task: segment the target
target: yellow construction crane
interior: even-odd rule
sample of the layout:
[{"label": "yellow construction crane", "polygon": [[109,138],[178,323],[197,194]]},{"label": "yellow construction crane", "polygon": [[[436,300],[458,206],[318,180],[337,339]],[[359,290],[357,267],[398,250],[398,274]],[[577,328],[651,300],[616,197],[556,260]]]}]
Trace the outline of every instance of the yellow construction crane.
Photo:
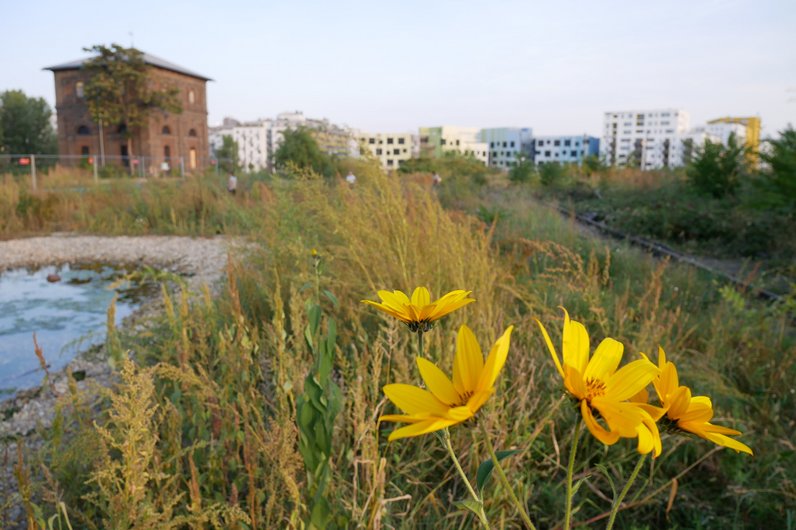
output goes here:
[{"label": "yellow construction crane", "polygon": [[745,144],[749,151],[747,157],[748,162],[753,165],[757,163],[759,150],[760,139],[761,121],[759,117],[724,117],[708,121],[709,124],[720,123],[742,124],[746,129],[746,137]]}]

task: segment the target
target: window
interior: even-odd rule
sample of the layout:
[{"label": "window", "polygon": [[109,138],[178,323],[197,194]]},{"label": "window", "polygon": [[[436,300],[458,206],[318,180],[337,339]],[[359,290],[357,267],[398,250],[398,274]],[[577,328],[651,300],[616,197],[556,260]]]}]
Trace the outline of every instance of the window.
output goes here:
[{"label": "window", "polygon": [[165,147],[164,145],[164,159],[167,161],[169,161],[171,157],[171,153],[170,146],[166,145]]},{"label": "window", "polygon": [[195,93],[193,89],[192,89],[188,91],[188,100],[190,104],[196,103],[195,102]]},{"label": "window", "polygon": [[84,145],[82,146],[81,147],[81,156],[85,157],[89,156],[89,146],[85,145]]},{"label": "window", "polygon": [[555,140],[554,142],[554,146],[560,146],[560,140]]},{"label": "window", "polygon": [[394,143],[394,139],[392,138],[388,138],[387,140],[387,144],[392,144]]},{"label": "window", "polygon": [[195,148],[191,148],[189,154],[189,167],[192,169],[196,169],[197,163],[196,149]]},{"label": "window", "polygon": [[565,140],[564,142],[564,146],[570,147],[569,146],[571,145],[571,141],[569,140]]},{"label": "window", "polygon": [[577,157],[577,151],[573,150],[571,151],[570,152],[571,157]]},{"label": "window", "polygon": [[191,137],[197,137],[197,133],[195,129],[194,130],[193,128],[189,130],[188,136]]},{"label": "window", "polygon": [[169,135],[171,134],[171,130],[169,126],[165,125],[167,126],[163,126],[162,130],[162,134],[165,135]]},{"label": "window", "polygon": [[80,125],[77,129],[76,133],[81,136],[90,135],[91,133],[89,127],[85,125]]},{"label": "window", "polygon": [[401,145],[405,144],[405,139],[403,138],[398,138],[398,144],[402,144]]},{"label": "window", "polygon": [[375,144],[375,138],[369,138],[368,143],[371,144]]},{"label": "window", "polygon": [[125,134],[127,131],[127,127],[125,123],[123,123],[118,126],[117,131],[118,134]]},{"label": "window", "polygon": [[382,153],[382,149],[380,148],[376,148],[376,155],[381,155]]},{"label": "window", "polygon": [[514,148],[515,146],[515,142],[513,141],[510,142],[510,147]]},{"label": "window", "polygon": [[446,144],[446,139],[442,138],[440,141],[440,144],[443,146],[447,145]]},{"label": "window", "polygon": [[551,156],[551,152],[548,150],[547,149],[544,153],[545,158],[546,157],[550,157]]},{"label": "window", "polygon": [[390,166],[392,166],[394,162],[394,160],[392,159],[388,159],[387,161],[387,165]]},{"label": "window", "polygon": [[495,147],[494,142],[490,142],[490,147],[493,148]]},{"label": "window", "polygon": [[75,85],[75,93],[77,97],[81,99],[84,98],[84,84],[82,81],[78,81]]},{"label": "window", "polygon": [[393,154],[395,155],[399,155],[400,153],[400,149],[396,148],[393,150]]}]

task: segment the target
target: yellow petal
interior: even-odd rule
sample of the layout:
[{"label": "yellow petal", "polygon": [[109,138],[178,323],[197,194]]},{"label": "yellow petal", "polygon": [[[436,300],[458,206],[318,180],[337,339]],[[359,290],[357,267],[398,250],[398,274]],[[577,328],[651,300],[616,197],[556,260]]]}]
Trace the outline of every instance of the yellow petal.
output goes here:
[{"label": "yellow petal", "polygon": [[659,431],[654,419],[648,415],[644,413],[642,423],[637,430],[639,438],[638,447],[639,453],[644,454],[652,452],[655,459],[662,453],[662,444]]},{"label": "yellow petal", "polygon": [[429,306],[428,317],[429,321],[435,321],[464,306],[475,301],[476,299],[468,298],[465,299],[453,301],[443,304],[438,302]]},{"label": "yellow petal", "polygon": [[478,391],[492,388],[506,361],[510,345],[510,337],[514,326],[509,326],[504,332],[502,336],[495,342],[487,358],[479,381],[476,390]]},{"label": "yellow petal", "polygon": [[399,290],[395,290],[391,293],[388,291],[379,291],[379,295],[385,302],[389,299],[394,303],[400,306],[407,305],[411,304],[409,297],[403,292]]},{"label": "yellow petal", "polygon": [[432,419],[434,420],[423,421],[397,429],[390,434],[387,441],[393,441],[398,439],[417,436],[443,429],[459,422],[443,419]]},{"label": "yellow petal", "polygon": [[659,373],[659,369],[654,364],[644,359],[631,362],[621,368],[610,377],[606,382],[606,390],[605,397],[617,401],[625,401],[636,394],[650,383]]},{"label": "yellow petal", "polygon": [[560,361],[558,355],[552,342],[546,330],[542,324],[538,319],[535,319],[541,331],[546,344],[555,364],[556,368],[560,374],[563,379],[565,374]]},{"label": "yellow petal", "polygon": [[583,376],[585,380],[594,379],[604,381],[608,381],[609,377],[615,372],[622,358],[623,350],[623,345],[614,339],[610,338],[606,338],[599,344],[587,366]]},{"label": "yellow petal", "polygon": [[445,373],[434,364],[426,359],[418,357],[416,360],[420,374],[427,387],[438,400],[448,405],[453,406],[458,405],[461,400],[452,383]]},{"label": "yellow petal", "polygon": [[718,445],[732,449],[738,452],[743,452],[753,456],[753,450],[748,446],[730,437],[720,434],[707,432],[704,437],[704,438]]},{"label": "yellow petal", "polygon": [[668,395],[669,400],[668,405],[667,415],[670,419],[679,420],[688,410],[691,400],[691,390],[687,387],[683,386],[678,388]]},{"label": "yellow petal", "polygon": [[588,334],[585,327],[581,323],[571,320],[565,309],[565,321],[563,329],[563,364],[572,366],[582,374],[584,373],[588,363],[590,346]]},{"label": "yellow petal", "polygon": [[405,312],[396,310],[389,306],[372,301],[368,300],[362,300],[362,302],[371,305],[384,312],[400,320],[405,322],[410,321]]},{"label": "yellow petal", "polygon": [[457,336],[456,347],[456,353],[454,361],[453,374],[453,383],[456,390],[461,396],[477,390],[477,385],[483,369],[484,365],[483,355],[474,333],[466,325],[462,325]]},{"label": "yellow petal", "polygon": [[386,396],[399,408],[406,413],[411,414],[430,414],[442,416],[447,412],[448,407],[437,399],[431,392],[411,385],[403,384],[388,384],[383,389]]},{"label": "yellow petal", "polygon": [[426,287],[417,287],[414,291],[411,298],[411,304],[417,307],[421,308],[431,303],[431,297],[429,292]]},{"label": "yellow petal", "polygon": [[686,411],[677,418],[683,422],[708,422],[713,416],[713,410],[711,405],[691,399],[691,400]]},{"label": "yellow petal", "polygon": [[564,380],[565,387],[569,390],[572,395],[579,399],[584,399],[586,396],[586,387],[582,375],[573,367],[566,365],[565,370],[566,374]]},{"label": "yellow petal", "polygon": [[588,429],[593,436],[606,445],[613,445],[620,438],[618,433],[608,431],[599,424],[593,416],[591,411],[586,401],[582,400],[580,404],[582,416]]},{"label": "yellow petal", "polygon": [[489,398],[493,392],[492,388],[488,389],[474,392],[472,396],[468,400],[466,405],[470,410],[472,415],[475,415],[477,412]]},{"label": "yellow petal", "polygon": [[446,415],[446,419],[456,422],[461,422],[466,420],[474,416],[474,412],[466,405],[455,407],[451,408]]},{"label": "yellow petal", "polygon": [[618,402],[612,401],[604,397],[597,397],[592,400],[592,406],[598,410],[608,425],[611,431],[617,432],[621,437],[632,438],[637,435],[637,429],[643,420],[643,412],[635,405],[628,402]]},{"label": "yellow petal", "polygon": [[426,416],[423,417],[414,415],[400,415],[397,414],[393,415],[383,415],[378,418],[378,422],[386,421],[389,422],[414,423],[422,421],[427,421],[430,419]]}]

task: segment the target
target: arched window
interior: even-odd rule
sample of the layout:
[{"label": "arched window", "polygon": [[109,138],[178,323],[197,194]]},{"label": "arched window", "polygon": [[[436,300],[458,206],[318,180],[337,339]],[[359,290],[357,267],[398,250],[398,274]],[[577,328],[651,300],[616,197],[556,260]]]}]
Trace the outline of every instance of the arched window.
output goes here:
[{"label": "arched window", "polygon": [[190,104],[191,104],[195,103],[195,93],[193,89],[190,89],[188,92],[188,99]]},{"label": "arched window", "polygon": [[77,98],[81,98],[81,100],[84,96],[84,84],[82,81],[78,81],[75,85],[75,91]]},{"label": "arched window", "polygon": [[162,130],[162,134],[165,135],[169,135],[171,134],[171,130],[169,126],[165,125],[167,126],[163,126]]},{"label": "arched window", "polygon": [[188,136],[191,137],[197,137],[197,133],[195,129],[194,130],[193,128],[189,130]]},{"label": "arched window", "polygon": [[88,126],[84,125],[80,125],[77,129],[76,133],[79,135],[84,136],[92,134]]},{"label": "arched window", "polygon": [[165,147],[164,145],[164,159],[167,161],[169,161],[171,156],[171,153],[170,146],[166,145]]}]

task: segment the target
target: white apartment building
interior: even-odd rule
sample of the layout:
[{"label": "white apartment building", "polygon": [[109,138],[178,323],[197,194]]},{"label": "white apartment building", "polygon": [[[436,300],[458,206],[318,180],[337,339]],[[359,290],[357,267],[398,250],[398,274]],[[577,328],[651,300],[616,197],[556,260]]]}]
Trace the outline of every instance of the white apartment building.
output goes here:
[{"label": "white apartment building", "polygon": [[397,169],[404,162],[410,159],[417,154],[417,136],[410,133],[361,133],[358,138],[361,154],[369,153],[379,160],[383,169],[388,170]]},{"label": "white apartment building", "polygon": [[209,128],[209,143],[212,154],[223,145],[223,136],[230,136],[238,144],[238,164],[247,171],[258,171],[268,168],[269,159],[267,138],[270,121],[262,120],[246,123],[242,123],[230,118],[225,118],[224,124],[218,127]]},{"label": "white apartment building", "polygon": [[498,128],[489,128],[481,129],[478,136],[480,141],[487,144],[489,149],[488,162],[490,166],[506,169],[515,165],[519,154],[523,153],[530,158],[532,147],[532,128],[504,127]]},{"label": "white apartment building", "polygon": [[677,109],[621,111],[606,112],[604,116],[604,129],[601,144],[602,159],[609,165],[626,165],[630,160],[642,169],[655,169],[675,166],[679,164],[678,153],[681,136],[689,131],[690,116],[686,111]]},{"label": "white apartment building", "polygon": [[248,123],[242,123],[227,117],[221,126],[211,128],[209,132],[210,149],[214,153],[223,143],[223,136],[230,136],[238,143],[238,164],[246,170],[255,171],[265,169],[272,171],[274,167],[274,155],[281,145],[286,130],[293,130],[304,127],[309,130],[321,149],[331,155],[346,157],[358,157],[359,148],[353,132],[349,127],[332,124],[326,119],[316,119],[306,118],[301,111],[279,113],[275,119],[263,119]]},{"label": "white apartment building", "polygon": [[680,136],[679,140],[676,144],[676,149],[673,155],[673,166],[677,166],[686,165],[695,153],[695,150],[703,146],[707,140],[712,143],[719,143],[727,146],[731,136],[735,136],[736,145],[741,146],[745,145],[746,139],[747,129],[745,125],[737,123],[711,123],[701,126],[695,127]]},{"label": "white apartment building", "polygon": [[472,156],[486,165],[489,160],[489,148],[488,143],[479,141],[479,128],[447,126],[423,127],[419,129],[419,143],[421,155],[436,157],[440,157],[449,152],[456,152],[468,156]]}]

